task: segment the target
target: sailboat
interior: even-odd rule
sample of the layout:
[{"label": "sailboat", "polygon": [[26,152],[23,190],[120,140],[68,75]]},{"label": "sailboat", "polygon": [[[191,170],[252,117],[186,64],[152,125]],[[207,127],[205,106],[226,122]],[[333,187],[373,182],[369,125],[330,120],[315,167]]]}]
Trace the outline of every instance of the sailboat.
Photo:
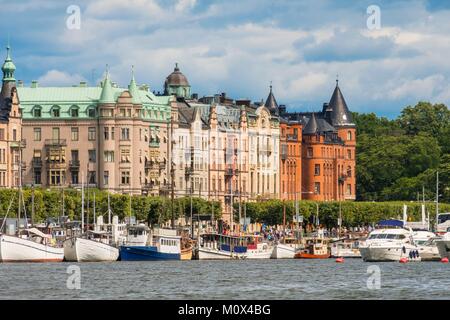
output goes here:
[{"label": "sailboat", "polygon": [[[64,241],[64,256],[66,261],[87,262],[98,262],[117,261],[119,257],[119,249],[111,244],[111,235],[109,232],[101,230],[89,230],[86,232],[82,233],[82,235],[69,238]],[[84,188],[82,182],[82,231],[84,231]],[[108,208],[109,218],[111,214],[109,193],[108,196]]]},{"label": "sailboat", "polygon": [[[5,234],[1,232],[5,226],[6,218],[9,212],[14,199],[14,195],[11,199],[7,213],[0,230],[0,258],[0,262],[59,262],[63,261],[64,255],[64,250],[56,245],[56,241],[51,235],[45,234],[34,227],[28,228],[28,224],[22,190],[20,177],[18,206],[17,225],[17,231],[10,234]],[[23,206],[24,214],[24,227],[26,228],[21,229],[20,220],[21,206]],[[21,172],[21,167],[18,171]]]}]

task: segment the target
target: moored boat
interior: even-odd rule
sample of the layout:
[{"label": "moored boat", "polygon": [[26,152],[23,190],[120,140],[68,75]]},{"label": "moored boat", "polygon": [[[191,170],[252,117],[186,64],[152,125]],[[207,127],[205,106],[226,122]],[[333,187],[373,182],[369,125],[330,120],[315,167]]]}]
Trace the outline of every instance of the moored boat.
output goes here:
[{"label": "moored boat", "polygon": [[331,242],[330,248],[331,252],[331,257],[336,258],[361,258],[361,255],[359,250],[359,246],[360,242],[359,239],[355,239],[346,238],[342,239],[339,239]]},{"label": "moored boat", "polygon": [[224,235],[216,233],[208,233],[200,236],[200,242],[198,248],[198,260],[217,260],[240,259],[245,259],[247,251],[246,239],[238,236]]},{"label": "moored boat", "polygon": [[298,243],[298,240],[294,238],[286,238],[281,241],[275,243],[271,257],[273,259],[293,259],[295,255],[296,252],[298,251],[300,247]]},{"label": "moored boat", "polygon": [[90,231],[81,236],[69,238],[64,241],[64,257],[66,261],[83,262],[100,262],[117,261],[119,256],[119,250],[110,244],[110,239],[108,234],[104,232]]},{"label": "moored boat", "polygon": [[440,257],[441,258],[445,258],[450,259],[450,232],[446,232],[441,238],[435,240],[438,250]]},{"label": "moored boat", "polygon": [[330,254],[328,248],[328,240],[324,238],[318,237],[320,238],[311,238],[306,240],[305,248],[300,250],[295,254],[294,258],[299,259],[326,259],[330,257]]}]

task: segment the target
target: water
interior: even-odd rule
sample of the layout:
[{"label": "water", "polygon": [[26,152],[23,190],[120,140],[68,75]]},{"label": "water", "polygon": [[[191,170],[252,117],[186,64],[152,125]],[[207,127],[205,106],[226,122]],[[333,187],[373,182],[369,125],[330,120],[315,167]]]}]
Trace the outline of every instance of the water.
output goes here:
[{"label": "water", "polygon": [[[397,262],[389,263],[365,263],[359,259],[348,259],[342,264],[338,264],[332,259],[322,260],[199,261],[127,262],[74,264],[70,263],[35,264],[0,264],[0,299],[195,299],[344,299],[450,299],[450,265],[437,262],[428,262],[401,264]],[[81,273],[81,290],[71,290],[67,288],[67,268],[72,265],[79,265]],[[367,268],[374,265],[379,266],[381,273],[379,290],[368,290],[367,281],[371,275],[367,273]]]}]

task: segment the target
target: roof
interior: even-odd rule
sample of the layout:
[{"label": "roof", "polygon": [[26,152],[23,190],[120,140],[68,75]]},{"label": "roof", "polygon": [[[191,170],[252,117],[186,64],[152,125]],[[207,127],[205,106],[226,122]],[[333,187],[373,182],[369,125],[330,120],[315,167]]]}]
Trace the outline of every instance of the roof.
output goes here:
[{"label": "roof", "polygon": [[272,84],[270,87],[270,92],[268,96],[264,105],[267,109],[268,108],[271,113],[278,115],[279,111],[278,109],[278,105],[274,96],[272,88]]},{"label": "roof", "polygon": [[312,134],[328,132],[336,132],[336,129],[332,126],[324,119],[317,117],[315,113],[311,113],[313,114],[308,118],[304,118],[304,123],[305,123],[303,131],[303,134],[308,135],[308,134]]},{"label": "roof", "polygon": [[352,122],[352,116],[348,108],[342,93],[340,89],[337,81],[336,87],[329,103],[328,109],[331,109],[330,121],[333,126],[339,126],[354,125]]},{"label": "roof", "polygon": [[174,86],[190,86],[190,85],[186,77],[180,70],[178,66],[178,64],[176,64],[173,72],[166,78],[165,85]]}]

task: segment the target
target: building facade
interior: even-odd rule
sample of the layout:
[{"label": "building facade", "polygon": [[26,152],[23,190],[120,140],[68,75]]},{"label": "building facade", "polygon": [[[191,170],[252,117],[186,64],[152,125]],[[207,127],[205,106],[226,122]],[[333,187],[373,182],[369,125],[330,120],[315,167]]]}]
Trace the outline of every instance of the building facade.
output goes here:
[{"label": "building facade", "polygon": [[19,104],[14,73],[16,68],[11,58],[10,49],[8,44],[6,58],[2,67],[3,78],[2,79],[2,86],[0,94],[0,188],[11,188],[20,186],[20,178],[25,166],[21,158],[21,151],[25,146],[25,140],[22,139],[21,124],[22,119]]},{"label": "building facade", "polygon": [[146,85],[137,86],[133,71],[128,87],[120,88],[111,81],[108,71],[98,87],[90,87],[84,82],[72,87],[42,87],[34,80],[29,88],[15,82],[14,73],[15,69],[8,47],[6,60],[2,67],[3,81],[0,102],[0,187],[14,187],[22,184],[46,187],[76,187],[83,183],[113,192],[169,196],[173,188],[176,197],[196,196],[221,202],[225,220],[232,222],[232,216],[242,216],[241,205],[238,212],[233,208],[235,203],[268,199],[298,200],[303,199],[324,201],[356,199],[355,161],[356,155],[356,128],[338,82],[329,103],[325,104],[319,113],[288,112],[285,106],[277,104],[272,86],[265,102],[253,103],[249,99],[233,100],[224,93],[200,98],[191,92],[189,81],[177,65],[164,82],[165,95],[151,93]]}]

